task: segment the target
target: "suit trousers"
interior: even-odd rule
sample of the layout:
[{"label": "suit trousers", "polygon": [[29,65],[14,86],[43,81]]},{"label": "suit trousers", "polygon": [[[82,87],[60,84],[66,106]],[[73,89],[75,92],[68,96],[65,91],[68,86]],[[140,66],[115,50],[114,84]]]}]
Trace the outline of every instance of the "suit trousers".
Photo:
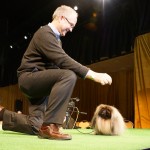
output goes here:
[{"label": "suit trousers", "polygon": [[21,90],[27,97],[28,98],[30,103],[29,106],[29,113],[28,115],[20,114],[5,109],[3,117],[3,123],[2,127],[4,130],[8,130],[25,133],[30,134],[38,134],[39,128],[40,128],[42,124],[47,125],[53,123],[55,123],[59,125],[62,125],[71,95],[75,85],[77,78],[76,74],[72,71],[71,70],[59,69],[50,69],[42,71],[38,71],[38,69],[36,69],[32,72],[28,72],[22,73],[18,80],[18,83]]}]

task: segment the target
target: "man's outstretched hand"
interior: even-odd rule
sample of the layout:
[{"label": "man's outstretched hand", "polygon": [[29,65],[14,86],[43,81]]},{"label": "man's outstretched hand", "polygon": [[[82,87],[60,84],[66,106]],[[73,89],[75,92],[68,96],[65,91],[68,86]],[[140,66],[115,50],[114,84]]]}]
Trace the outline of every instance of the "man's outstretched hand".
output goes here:
[{"label": "man's outstretched hand", "polygon": [[99,83],[103,85],[107,84],[111,85],[112,81],[112,80],[111,76],[106,73],[98,73],[91,70],[89,70],[85,78],[87,78]]}]

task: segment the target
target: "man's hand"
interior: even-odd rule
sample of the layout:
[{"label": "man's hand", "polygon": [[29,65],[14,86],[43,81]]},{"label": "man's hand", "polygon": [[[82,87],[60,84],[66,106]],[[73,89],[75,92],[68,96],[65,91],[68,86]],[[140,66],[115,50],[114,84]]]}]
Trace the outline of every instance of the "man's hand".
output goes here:
[{"label": "man's hand", "polygon": [[99,83],[101,83],[103,85],[107,84],[111,85],[112,81],[112,78],[106,73],[98,73],[91,70],[89,70],[85,78],[87,78]]}]

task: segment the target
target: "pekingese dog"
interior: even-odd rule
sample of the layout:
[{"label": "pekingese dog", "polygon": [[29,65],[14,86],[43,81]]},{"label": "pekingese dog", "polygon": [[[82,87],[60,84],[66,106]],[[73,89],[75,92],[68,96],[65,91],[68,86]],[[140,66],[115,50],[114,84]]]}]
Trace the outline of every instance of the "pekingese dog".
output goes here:
[{"label": "pekingese dog", "polygon": [[125,127],[125,123],[124,120],[122,116],[118,110],[118,109],[114,107],[109,105],[102,104],[98,106],[97,107],[94,113],[91,123],[91,127],[94,129],[95,133],[95,134],[112,135],[120,135],[124,132],[126,125]]}]

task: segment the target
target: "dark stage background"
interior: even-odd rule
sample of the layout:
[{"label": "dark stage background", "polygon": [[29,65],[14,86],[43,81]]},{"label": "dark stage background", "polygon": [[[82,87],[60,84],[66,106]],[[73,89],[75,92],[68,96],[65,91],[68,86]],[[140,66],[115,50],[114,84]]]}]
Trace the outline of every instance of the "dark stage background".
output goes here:
[{"label": "dark stage background", "polygon": [[[27,114],[27,106],[28,104],[25,97],[20,92],[17,85],[17,78],[16,71],[21,61],[22,56],[35,31],[42,25],[44,25],[51,21],[51,17],[54,10],[60,5],[65,4],[73,7],[78,4],[79,8],[78,13],[79,13],[79,17],[77,25],[72,33],[68,33],[66,37],[62,37],[63,47],[68,54],[76,60],[85,65],[95,65],[95,64],[130,54],[134,54],[134,45],[136,37],[144,34],[150,32],[150,0],[75,0],[31,0],[33,1],[25,0],[21,1],[17,0],[11,1],[12,0],[7,0],[0,7],[0,88],[0,97],[3,104],[10,110],[15,110],[14,105],[16,100],[21,100],[23,105],[23,112]],[[77,104],[81,111],[89,112],[87,116],[81,116],[81,119],[87,119],[89,122],[96,106],[100,103],[107,103],[115,106],[120,110],[124,117],[134,122],[134,69],[126,67],[122,70],[110,70],[103,65],[98,70],[99,72],[106,71],[112,75],[113,79],[113,84],[110,88],[97,85],[88,81],[84,82],[79,80],[74,91],[72,96],[81,98],[81,102]],[[110,68],[115,63],[109,63]],[[24,39],[25,34],[29,39]],[[121,60],[117,62],[120,64]],[[93,67],[96,71],[97,68]]]},{"label": "dark stage background", "polygon": [[[0,82],[0,86],[5,86],[17,83],[16,70],[20,63],[23,54],[29,42],[32,37],[34,32],[42,25],[44,25],[51,21],[51,16],[56,7],[64,4],[72,6],[78,5],[79,9],[78,8],[79,17],[77,25],[73,32],[68,34],[65,38],[62,38],[64,48],[67,53],[76,60],[85,65],[88,65],[106,59],[108,59],[122,55],[132,52],[133,48],[134,40],[138,35],[146,33],[150,31],[150,0],[104,0],[106,1],[98,0],[75,0],[61,0],[63,1],[55,0],[39,0],[25,1],[13,0],[15,1],[6,0],[2,6],[1,4],[0,15]],[[25,34],[29,38],[25,40],[24,38]],[[11,44],[14,48],[9,48]]]}]

